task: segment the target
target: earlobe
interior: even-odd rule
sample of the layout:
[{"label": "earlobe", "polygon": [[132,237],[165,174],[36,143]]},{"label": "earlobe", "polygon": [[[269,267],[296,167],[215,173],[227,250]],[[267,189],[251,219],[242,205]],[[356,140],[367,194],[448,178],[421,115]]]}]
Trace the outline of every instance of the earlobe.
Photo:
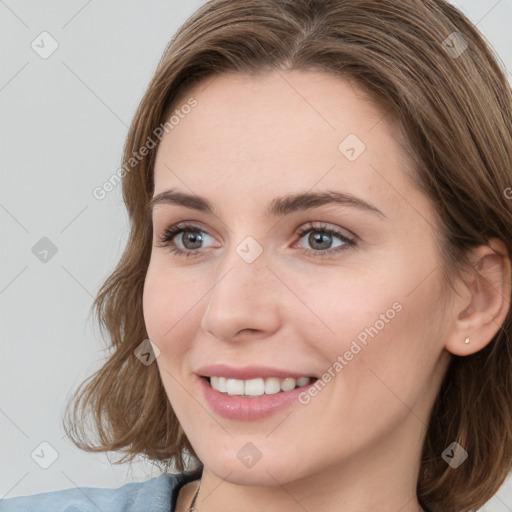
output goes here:
[{"label": "earlobe", "polygon": [[461,356],[473,354],[484,348],[494,337],[505,320],[510,308],[511,290],[511,262],[505,245],[501,240],[491,239],[488,245],[477,247],[471,251],[472,273],[471,279],[463,285],[464,290],[457,302],[458,311],[454,310],[453,324],[444,346],[450,353]]}]

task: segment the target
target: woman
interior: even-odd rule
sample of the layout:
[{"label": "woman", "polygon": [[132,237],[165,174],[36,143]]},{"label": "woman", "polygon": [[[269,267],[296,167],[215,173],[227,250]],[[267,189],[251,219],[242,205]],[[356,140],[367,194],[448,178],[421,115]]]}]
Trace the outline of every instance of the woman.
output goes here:
[{"label": "woman", "polygon": [[[122,463],[141,454],[167,470],[179,471],[116,490],[89,489],[87,499],[77,489],[3,501],[2,511],[20,510],[35,498],[53,510],[65,510],[65,502],[102,510],[295,511],[473,511],[488,501],[508,476],[512,463],[511,293],[512,209],[512,98],[509,84],[481,35],[459,11],[442,0],[214,0],[204,5],[183,25],[167,47],[132,122],[124,150],[123,193],[131,224],[130,239],[119,264],[102,288],[95,302],[100,321],[111,336],[113,353],[103,367],[78,390],[65,427],[84,451],[123,451]],[[98,441],[90,441],[81,420],[91,411],[98,431]]]}]

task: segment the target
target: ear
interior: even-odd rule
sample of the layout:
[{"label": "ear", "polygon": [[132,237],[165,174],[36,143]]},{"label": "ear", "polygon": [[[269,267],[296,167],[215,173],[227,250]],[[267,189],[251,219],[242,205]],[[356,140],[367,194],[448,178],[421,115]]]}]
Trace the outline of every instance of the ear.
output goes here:
[{"label": "ear", "polygon": [[[470,278],[462,283],[462,293],[454,300],[453,319],[453,324],[446,339],[445,347],[451,354],[463,356],[475,353],[483,348],[493,339],[505,320],[510,307],[511,293],[511,264],[507,249],[504,243],[498,239],[491,239],[488,244],[471,250],[470,259],[472,265]],[[469,337],[469,343],[464,342]]]}]

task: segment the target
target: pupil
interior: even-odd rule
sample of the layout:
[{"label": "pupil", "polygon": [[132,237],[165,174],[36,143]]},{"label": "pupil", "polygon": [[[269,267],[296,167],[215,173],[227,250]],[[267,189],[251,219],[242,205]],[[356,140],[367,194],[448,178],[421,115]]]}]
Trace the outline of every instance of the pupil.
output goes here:
[{"label": "pupil", "polygon": [[[192,233],[188,232],[190,233],[188,235],[184,237],[184,246],[188,249],[194,249],[199,248],[202,238],[200,234]],[[196,245],[192,247],[188,247],[187,244],[190,241],[193,245],[196,241]]]},{"label": "pupil", "polygon": [[309,242],[313,247],[315,243],[319,243],[323,246],[317,248],[322,249],[326,249],[330,248],[331,244],[330,237],[332,237],[328,234],[314,233],[312,233],[309,238]]}]

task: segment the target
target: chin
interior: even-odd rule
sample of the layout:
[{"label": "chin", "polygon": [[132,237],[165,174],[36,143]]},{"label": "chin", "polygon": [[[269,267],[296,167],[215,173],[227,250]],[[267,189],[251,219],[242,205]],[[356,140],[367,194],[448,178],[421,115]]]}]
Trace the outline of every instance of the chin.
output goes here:
[{"label": "chin", "polygon": [[262,452],[260,460],[251,459],[245,455],[250,449],[241,453],[230,449],[223,452],[217,451],[201,458],[205,467],[219,478],[237,485],[260,487],[271,487],[285,484],[303,478],[307,476],[307,469],[301,461],[291,460],[283,454],[279,455],[274,450],[270,456]]}]

